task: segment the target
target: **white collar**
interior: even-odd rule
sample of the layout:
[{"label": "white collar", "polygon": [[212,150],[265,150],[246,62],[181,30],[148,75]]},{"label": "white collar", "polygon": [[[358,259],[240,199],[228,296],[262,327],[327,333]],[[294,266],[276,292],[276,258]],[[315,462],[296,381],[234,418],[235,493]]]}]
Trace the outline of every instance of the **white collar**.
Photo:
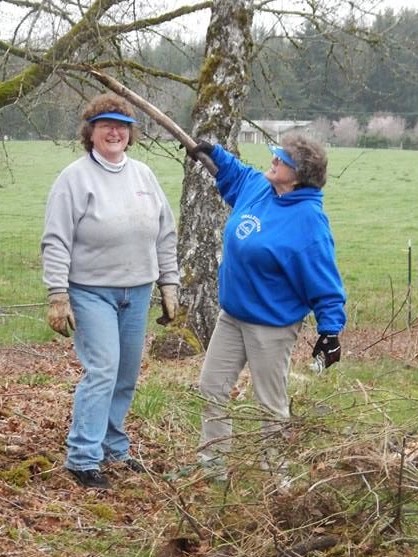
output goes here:
[{"label": "white collar", "polygon": [[127,161],[127,157],[125,152],[123,153],[123,157],[121,161],[117,163],[113,163],[109,161],[99,154],[98,151],[93,148],[91,152],[91,156],[93,160],[102,166],[106,170],[110,172],[117,173],[121,171],[125,166]]}]

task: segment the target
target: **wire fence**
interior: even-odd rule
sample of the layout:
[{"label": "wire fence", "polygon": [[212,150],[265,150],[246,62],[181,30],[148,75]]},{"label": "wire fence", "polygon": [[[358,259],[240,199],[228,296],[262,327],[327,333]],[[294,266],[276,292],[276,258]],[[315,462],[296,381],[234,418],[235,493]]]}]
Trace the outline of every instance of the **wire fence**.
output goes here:
[{"label": "wire fence", "polygon": [[[346,165],[346,161],[357,161],[338,182],[332,181],[326,193],[326,209],[330,219],[335,237],[339,264],[347,292],[348,329],[370,328],[392,331],[414,326],[417,316],[415,292],[418,286],[416,255],[414,251],[418,245],[418,205],[414,202],[417,179],[415,153],[400,151],[369,151],[359,161],[357,150],[337,150],[332,161],[334,167]],[[46,201],[51,185],[59,172],[80,154],[67,145],[57,145],[47,142],[8,142],[7,157],[0,156],[0,346],[24,342],[41,342],[54,337],[45,322],[46,308],[46,291],[42,281],[42,271],[40,247]],[[161,157],[152,159],[151,166],[163,180],[169,200],[174,210],[179,207],[183,170],[173,166],[169,159]],[[250,150],[255,161],[257,153],[253,144]]]},{"label": "wire fence", "polygon": [[[2,215],[2,228],[0,252],[0,345],[4,346],[18,343],[39,342],[50,339],[51,335],[45,320],[46,304],[46,291],[42,281],[42,269],[40,251],[40,242],[43,218],[23,215]],[[12,228],[14,232],[7,232],[6,229]],[[14,226],[10,227],[10,221],[14,221]]]},{"label": "wire fence", "polygon": [[[415,326],[416,319],[415,292],[418,285],[414,265],[413,246],[405,239],[403,248],[398,239],[394,239],[393,246],[388,246],[396,256],[396,261],[386,261],[379,256],[381,246],[377,238],[374,245],[368,241],[366,246],[355,246],[361,263],[363,252],[373,252],[377,260],[369,259],[363,270],[353,269],[348,259],[339,262],[348,295],[347,309],[348,317],[348,327],[352,329],[371,328],[392,331]],[[20,215],[19,220],[22,225],[12,232],[2,231],[0,249],[0,347],[20,343],[41,342],[51,339],[53,335],[46,324],[46,290],[42,280],[42,269],[40,249],[40,241],[42,232],[43,218]],[[17,223],[16,215],[1,216],[3,225],[8,220],[14,219]]]}]

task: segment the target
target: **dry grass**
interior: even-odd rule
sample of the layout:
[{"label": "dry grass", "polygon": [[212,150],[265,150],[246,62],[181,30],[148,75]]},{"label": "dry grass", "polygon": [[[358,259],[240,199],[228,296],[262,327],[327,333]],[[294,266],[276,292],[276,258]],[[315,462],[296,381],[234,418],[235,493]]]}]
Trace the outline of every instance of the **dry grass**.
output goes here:
[{"label": "dry grass", "polygon": [[[202,358],[165,362],[146,359],[143,370],[143,387],[158,379],[170,397],[165,408],[146,420],[131,415],[127,424],[135,451],[140,451],[148,473],[136,476],[117,466],[106,470],[114,488],[107,492],[85,490],[74,483],[63,468],[65,438],[69,422],[73,389],[81,371],[70,342],[65,340],[37,346],[21,346],[0,351],[1,382],[0,389],[0,556],[34,557],[39,556],[173,557],[184,555],[275,557],[295,557],[299,555],[368,556],[418,556],[418,439],[409,422],[397,425],[391,420],[385,405],[377,404],[370,385],[353,380],[358,399],[363,401],[354,414],[350,408],[319,404],[305,387],[296,389],[295,396],[298,413],[294,418],[289,437],[273,436],[262,444],[245,421],[240,422],[230,465],[230,480],[220,485],[209,481],[204,472],[192,466],[198,439],[198,416],[188,415],[191,409],[198,409],[198,399],[194,389]],[[417,373],[416,343],[410,332],[379,342],[367,351],[362,350],[380,337],[378,333],[358,331],[344,336],[345,358],[349,361],[373,365],[384,356]],[[256,463],[267,442],[290,461],[290,482],[285,486],[275,468],[261,473]],[[295,352],[295,374],[310,382],[302,365],[309,357],[311,337],[308,331]],[[239,397],[249,387],[245,379],[235,394]],[[237,422],[246,414],[236,410]],[[252,404],[244,404],[251,415]],[[368,418],[359,421],[359,413]]]}]

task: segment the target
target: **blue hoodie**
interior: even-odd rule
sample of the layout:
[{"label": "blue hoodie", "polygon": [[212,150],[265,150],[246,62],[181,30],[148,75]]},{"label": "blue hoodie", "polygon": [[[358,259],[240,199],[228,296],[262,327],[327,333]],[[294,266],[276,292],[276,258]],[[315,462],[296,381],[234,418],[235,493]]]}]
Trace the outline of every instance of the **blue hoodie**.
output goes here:
[{"label": "blue hoodie", "polygon": [[323,193],[316,187],[307,186],[279,196],[263,173],[243,163],[220,146],[216,145],[211,156],[219,170],[215,180],[223,199],[233,208],[224,229],[223,258],[219,270],[219,301],[222,308],[230,315],[240,320],[255,324],[284,327],[300,321],[313,311],[317,322],[318,334],[339,333],[343,328],[346,321],[344,306],[346,298],[341,278],[337,268],[333,240],[327,216],[323,211]]}]

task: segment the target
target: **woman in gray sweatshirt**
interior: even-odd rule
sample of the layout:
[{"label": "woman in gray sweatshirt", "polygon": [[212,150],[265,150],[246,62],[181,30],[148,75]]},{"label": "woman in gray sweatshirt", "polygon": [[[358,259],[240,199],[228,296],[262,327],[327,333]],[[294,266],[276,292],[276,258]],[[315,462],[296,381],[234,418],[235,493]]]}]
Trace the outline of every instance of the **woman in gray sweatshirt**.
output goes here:
[{"label": "woman in gray sweatshirt", "polygon": [[166,198],[153,173],[144,163],[127,157],[126,151],[135,139],[135,116],[132,106],[122,97],[110,93],[96,96],[84,110],[80,136],[87,153],[65,168],[54,183],[48,199],[42,245],[44,276],[49,298],[48,321],[53,330],[65,336],[73,329],[76,353],[85,371],[75,391],[73,417],[67,440],[68,451],[65,466],[82,486],[105,489],[110,487],[109,479],[99,470],[102,463],[121,460],[131,471],[142,472],[144,467],[129,453],[129,440],[124,428],[124,421],[132,400],[139,372],[152,289],[155,281],[161,290],[163,312],[162,323],[174,318],[178,307],[177,288],[179,281],[176,246],[177,241],[174,217]]}]

